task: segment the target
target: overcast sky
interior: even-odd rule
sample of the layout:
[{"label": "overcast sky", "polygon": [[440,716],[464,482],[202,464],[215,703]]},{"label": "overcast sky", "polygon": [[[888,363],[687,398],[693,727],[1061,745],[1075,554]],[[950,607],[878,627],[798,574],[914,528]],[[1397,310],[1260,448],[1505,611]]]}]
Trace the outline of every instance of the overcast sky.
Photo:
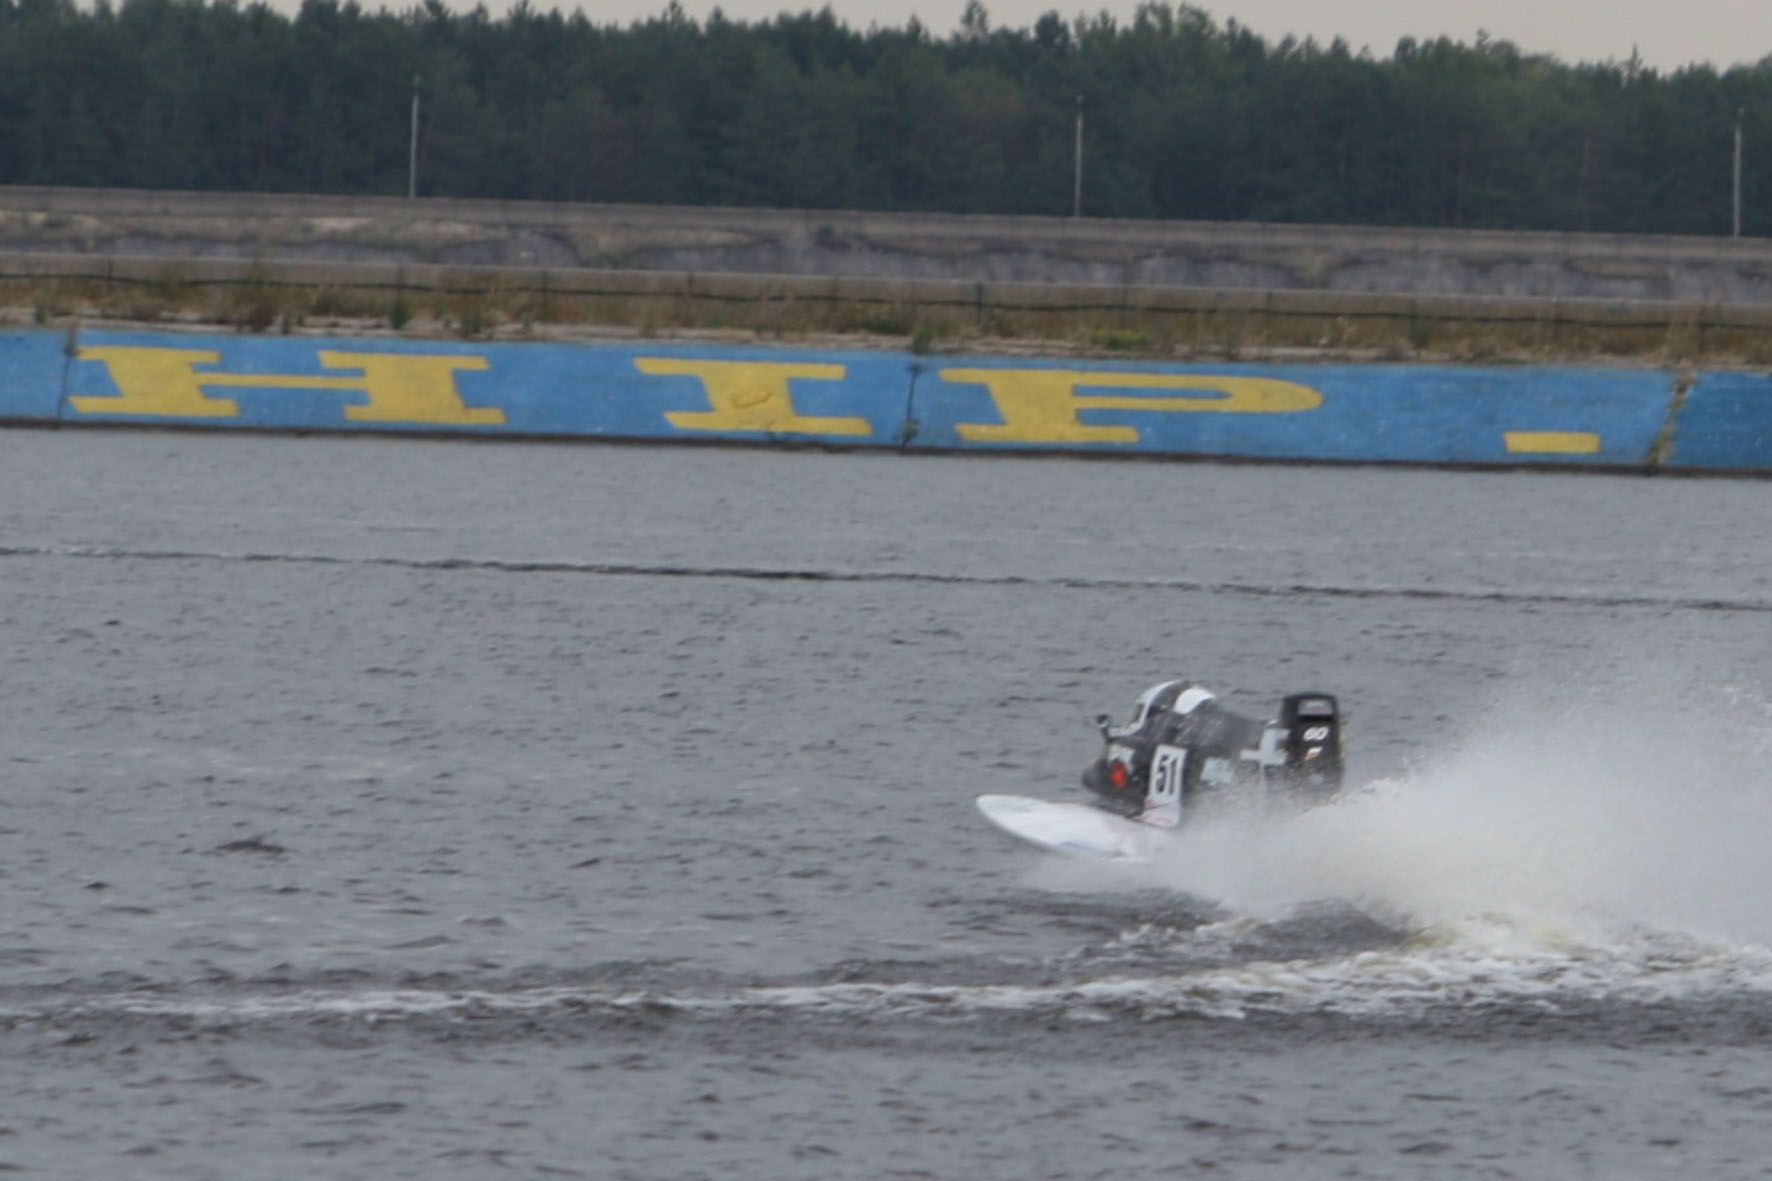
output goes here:
[{"label": "overcast sky", "polygon": [[[1272,41],[1288,34],[1326,41],[1338,35],[1356,49],[1368,46],[1376,57],[1389,56],[1401,36],[1426,39],[1442,35],[1470,43],[1482,29],[1493,38],[1514,41],[1523,51],[1554,54],[1566,62],[1627,60],[1634,48],[1644,63],[1663,72],[1699,61],[1725,67],[1757,61],[1772,52],[1772,4],[1762,0],[1365,0],[1356,4],[1326,4],[1316,0],[1219,0],[1199,5],[1221,25],[1231,18]],[[833,11],[852,26],[901,25],[913,14],[933,32],[944,36],[956,27],[966,0],[830,0]],[[1135,10],[1137,0],[984,0],[994,25],[1029,28],[1042,12],[1054,9],[1068,18],[1080,12],[1109,11],[1126,18]],[[597,23],[625,24],[662,12],[667,0],[530,0],[536,9],[581,7]],[[732,19],[755,20],[821,6],[824,0],[719,0],[719,5]],[[686,12],[703,19],[717,0],[680,0]],[[444,0],[453,11],[468,8],[474,0]],[[485,0],[490,10],[501,12],[512,0]],[[385,5],[398,10],[408,5],[396,0]],[[366,0],[366,9],[383,6]]]}]

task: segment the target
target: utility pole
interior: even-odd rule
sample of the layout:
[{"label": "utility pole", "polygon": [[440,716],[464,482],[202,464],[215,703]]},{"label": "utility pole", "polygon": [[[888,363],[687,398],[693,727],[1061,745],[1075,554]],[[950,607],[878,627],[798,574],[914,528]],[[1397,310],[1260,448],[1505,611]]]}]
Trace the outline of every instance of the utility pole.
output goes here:
[{"label": "utility pole", "polygon": [[419,87],[420,83],[420,76],[414,75],[411,104],[409,143],[409,174],[408,195],[409,199],[415,198],[417,189],[416,177],[418,146],[418,136],[420,109]]},{"label": "utility pole", "polygon": [[1082,187],[1084,124],[1084,98],[1079,94],[1076,99],[1076,107],[1074,145],[1073,217],[1081,219],[1082,214]]},{"label": "utility pole", "polygon": [[1742,120],[1745,108],[1738,108],[1734,132],[1733,171],[1733,209],[1732,236],[1738,239],[1741,235],[1741,182],[1742,160]]}]

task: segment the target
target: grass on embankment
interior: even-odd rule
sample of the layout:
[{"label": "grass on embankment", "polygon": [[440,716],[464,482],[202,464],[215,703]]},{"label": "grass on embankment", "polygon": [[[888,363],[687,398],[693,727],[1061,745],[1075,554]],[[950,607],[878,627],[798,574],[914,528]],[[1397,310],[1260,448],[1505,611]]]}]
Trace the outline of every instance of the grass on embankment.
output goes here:
[{"label": "grass on embankment", "polygon": [[901,347],[917,353],[983,350],[1148,358],[1252,359],[1310,355],[1384,361],[1649,363],[1658,365],[1736,367],[1772,364],[1772,309],[1650,302],[1384,296],[1331,292],[1216,291],[633,272],[454,271],[289,264],[236,266],[237,275],[216,277],[217,267],[160,262],[123,268],[113,259],[103,274],[0,275],[0,317],[15,324],[61,324],[90,320],[141,325],[218,327],[259,334],[330,333],[473,339],[563,339],[615,335],[650,338],[717,334],[772,343],[843,337],[859,345]]}]

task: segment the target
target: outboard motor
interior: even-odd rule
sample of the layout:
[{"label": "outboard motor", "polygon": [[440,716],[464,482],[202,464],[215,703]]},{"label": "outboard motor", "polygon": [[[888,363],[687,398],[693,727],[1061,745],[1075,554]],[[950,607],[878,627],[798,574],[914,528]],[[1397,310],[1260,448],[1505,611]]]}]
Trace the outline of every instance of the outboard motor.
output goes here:
[{"label": "outboard motor", "polygon": [[1341,787],[1343,767],[1339,713],[1335,696],[1323,693],[1300,693],[1284,697],[1277,723],[1277,766],[1270,766],[1268,776],[1286,789],[1310,797],[1322,798],[1332,794]]}]

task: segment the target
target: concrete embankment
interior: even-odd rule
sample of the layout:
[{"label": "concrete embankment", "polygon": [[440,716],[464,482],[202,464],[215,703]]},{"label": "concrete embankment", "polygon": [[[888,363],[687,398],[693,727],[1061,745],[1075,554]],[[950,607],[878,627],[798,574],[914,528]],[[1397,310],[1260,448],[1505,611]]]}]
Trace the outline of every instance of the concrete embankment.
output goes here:
[{"label": "concrete embankment", "polygon": [[880,279],[1438,296],[1673,301],[1694,304],[1772,304],[1772,242],[1761,239],[920,214],[837,211],[553,204],[540,202],[0,187],[0,252],[199,259],[379,263],[427,266],[739,273]]},{"label": "concrete embankment", "polygon": [[793,338],[822,334],[899,338],[916,350],[1004,351],[1003,341],[1052,349],[1164,358],[1204,355],[1239,360],[1287,351],[1393,361],[1484,363],[1643,359],[1643,364],[1725,368],[1772,363],[1772,305],[1687,304],[1682,302],[1109,286],[1074,284],[536,268],[450,267],[426,264],[0,253],[0,303],[16,320],[210,324],[259,332],[313,330],[330,323],[356,333],[366,323],[469,338],[544,330],[623,330],[646,335],[708,330]]},{"label": "concrete embankment", "polygon": [[1581,367],[1135,362],[675,343],[513,343],[349,337],[267,337],[146,331],[21,329],[0,334],[0,418],[13,423],[304,431],[364,431],[580,439],[806,445],[954,452],[1045,452],[1239,459],[1772,472],[1772,375]]},{"label": "concrete embankment", "polygon": [[542,325],[619,327],[652,336],[675,330],[740,330],[799,339],[819,332],[898,336],[920,353],[935,347],[993,352],[992,340],[1040,341],[1064,349],[1169,358],[1207,355],[1236,360],[1300,349],[1393,361],[1484,363],[1641,359],[1647,366],[1720,369],[1772,363],[1772,241],[1316,226],[1142,222],[818,211],[567,205],[525,202],[0,187],[0,300],[15,320],[221,323],[260,332],[364,321],[473,338]]}]

